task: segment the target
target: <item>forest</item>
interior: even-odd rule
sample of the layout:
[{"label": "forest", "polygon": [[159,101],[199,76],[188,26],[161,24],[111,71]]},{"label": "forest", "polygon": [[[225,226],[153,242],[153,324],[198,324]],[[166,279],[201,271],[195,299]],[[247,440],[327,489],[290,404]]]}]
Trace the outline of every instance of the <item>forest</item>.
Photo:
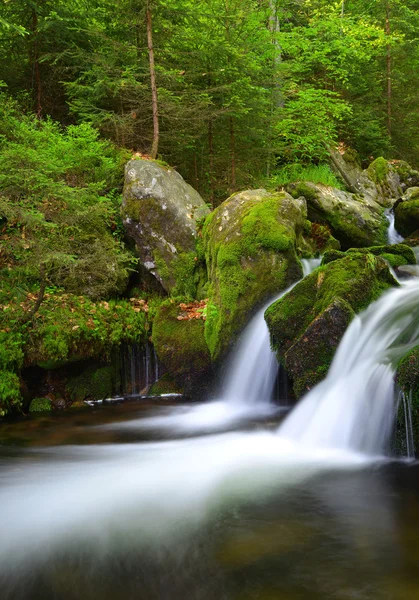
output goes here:
[{"label": "forest", "polygon": [[308,166],[328,164],[328,147],[343,143],[357,151],[364,164],[379,156],[419,163],[419,125],[417,91],[419,82],[418,13],[414,0],[347,1],[299,0],[71,0],[4,0],[1,9],[1,79],[5,96],[14,99],[24,116],[67,126],[87,124],[117,146],[160,158],[172,165],[215,207],[234,190],[282,183]]},{"label": "forest", "polygon": [[1,0],[0,9],[0,596],[8,600],[416,600],[418,595],[419,452],[419,0]]}]

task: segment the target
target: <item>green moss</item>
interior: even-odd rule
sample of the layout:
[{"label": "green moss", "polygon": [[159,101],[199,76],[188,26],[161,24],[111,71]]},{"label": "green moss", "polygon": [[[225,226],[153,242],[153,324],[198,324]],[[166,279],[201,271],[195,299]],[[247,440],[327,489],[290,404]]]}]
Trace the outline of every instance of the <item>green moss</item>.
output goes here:
[{"label": "green moss", "polygon": [[149,396],[158,396],[166,394],[177,394],[181,393],[181,388],[179,385],[172,377],[168,372],[167,374],[163,375],[159,380],[152,385],[149,391]]},{"label": "green moss", "polygon": [[52,404],[50,399],[46,397],[42,397],[38,398],[34,398],[31,402],[29,408],[29,412],[33,413],[36,412],[50,412],[52,409]]},{"label": "green moss", "polygon": [[94,364],[84,369],[82,373],[69,378],[66,386],[66,390],[73,402],[81,402],[86,399],[97,400],[111,397],[116,390],[116,385],[117,375],[113,367],[110,365],[97,368]]},{"label": "green moss", "polygon": [[[416,448],[419,440],[419,346],[417,346],[409,351],[400,361],[397,368],[397,381],[402,391],[406,394],[411,394],[412,402],[412,425]],[[398,430],[401,424],[404,430],[404,414],[401,409],[398,416]]]},{"label": "green moss", "polygon": [[172,292],[172,296],[183,296],[190,299],[202,298],[202,291],[206,281],[206,272],[203,260],[198,258],[198,253],[193,252],[187,253],[180,253],[173,263],[172,266],[174,273],[176,284]]},{"label": "green moss", "polygon": [[266,298],[284,288],[301,275],[301,266],[297,260],[295,252],[297,237],[295,227],[295,221],[302,232],[304,221],[299,208],[284,193],[270,194],[263,192],[245,193],[234,195],[216,210],[205,222],[203,229],[203,236],[209,280],[212,282],[208,289],[209,303],[205,331],[205,337],[213,359],[228,347],[249,317],[249,311]]},{"label": "green moss", "polygon": [[412,200],[401,202],[395,207],[395,226],[398,232],[405,237],[406,237],[419,229],[419,199]]},{"label": "green moss", "polygon": [[180,311],[179,304],[172,299],[163,302],[157,310],[152,329],[153,344],[158,356],[170,374],[183,389],[187,391],[195,384],[208,375],[211,370],[211,360],[204,333],[204,323],[203,319],[178,320]]},{"label": "green moss", "polygon": [[386,183],[387,176],[390,170],[388,161],[382,157],[379,157],[372,162],[367,169],[367,173],[370,179],[375,183],[379,185]]},{"label": "green moss", "polygon": [[244,217],[242,222],[241,231],[246,249],[249,254],[253,254],[261,248],[268,250],[273,250],[277,252],[281,252],[292,247],[294,241],[289,234],[289,230],[278,222],[278,199],[274,197],[255,205],[249,213]]},{"label": "green moss", "polygon": [[21,397],[19,376],[15,373],[7,370],[0,369],[0,417],[4,416],[12,410],[21,406],[22,397]]},{"label": "green moss", "polygon": [[295,392],[300,393],[318,379],[319,374],[323,374],[329,366],[338,343],[354,313],[358,313],[379,297],[383,291],[397,283],[390,274],[387,264],[381,257],[362,253],[338,253],[332,252],[326,254],[326,263],[298,284],[285,296],[270,306],[266,311],[265,316],[271,333],[273,346],[280,361],[284,363],[295,381]]},{"label": "green moss", "polygon": [[307,201],[311,200],[315,201],[319,197],[315,189],[310,187],[304,182],[300,182],[290,187],[290,192],[293,197],[296,198],[303,196]]}]

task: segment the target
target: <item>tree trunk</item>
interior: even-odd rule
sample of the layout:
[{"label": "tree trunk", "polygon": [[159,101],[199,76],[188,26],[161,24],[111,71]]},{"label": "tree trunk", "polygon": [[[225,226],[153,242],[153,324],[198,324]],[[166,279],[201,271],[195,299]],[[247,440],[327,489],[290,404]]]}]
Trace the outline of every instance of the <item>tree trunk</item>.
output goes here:
[{"label": "tree trunk", "polygon": [[231,167],[231,186],[233,192],[236,188],[236,174],[235,151],[235,140],[234,121],[233,117],[230,117],[230,145]]},{"label": "tree trunk", "polygon": [[213,129],[212,118],[209,118],[208,123],[208,141],[209,163],[209,176],[210,196],[210,200],[212,208],[214,208],[214,194],[213,181],[214,159],[213,134]]},{"label": "tree trunk", "polygon": [[159,126],[158,105],[158,101],[155,70],[154,55],[152,32],[152,15],[149,1],[147,0],[146,19],[149,60],[150,78],[152,97],[153,127],[153,140],[151,150],[150,152],[151,158],[155,159],[158,153],[159,137]]},{"label": "tree trunk", "polygon": [[[391,45],[389,40],[386,49],[386,65],[387,87],[386,94],[387,92],[387,128],[389,136],[391,137],[392,121],[392,68]],[[391,33],[390,20],[390,4],[387,0],[386,5],[386,17],[385,28],[387,37],[389,38]]]},{"label": "tree trunk", "polygon": [[39,59],[38,38],[38,22],[37,13],[35,8],[33,8],[32,13],[32,18],[33,46],[33,58],[32,56],[34,75],[35,94],[36,100],[36,114],[37,118],[41,118],[42,112],[42,106],[41,102],[42,94],[41,78],[40,73]]}]

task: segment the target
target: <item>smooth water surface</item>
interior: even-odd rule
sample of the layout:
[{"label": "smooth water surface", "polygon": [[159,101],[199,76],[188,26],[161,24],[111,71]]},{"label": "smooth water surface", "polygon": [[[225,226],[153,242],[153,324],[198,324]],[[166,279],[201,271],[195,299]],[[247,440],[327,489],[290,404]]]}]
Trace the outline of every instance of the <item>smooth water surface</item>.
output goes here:
[{"label": "smooth water surface", "polygon": [[375,459],[348,452],[317,449],[308,451],[276,435],[277,422],[246,423],[246,429],[179,439],[167,439],[167,430],[149,433],[128,424],[163,413],[167,407],[124,405],[55,417],[44,417],[0,427],[0,586],[2,599],[42,600],[57,599],[216,600],[275,600],[314,599],[411,600],[419,598],[419,527],[419,465]]}]

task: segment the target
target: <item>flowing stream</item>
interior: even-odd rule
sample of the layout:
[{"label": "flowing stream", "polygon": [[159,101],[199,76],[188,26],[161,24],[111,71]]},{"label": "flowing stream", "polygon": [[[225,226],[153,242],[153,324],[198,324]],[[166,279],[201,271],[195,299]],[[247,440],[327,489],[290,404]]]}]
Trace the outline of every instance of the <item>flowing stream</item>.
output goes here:
[{"label": "flowing stream", "polygon": [[[264,319],[264,312],[271,303],[285,295],[294,285],[272,299],[256,313],[244,330],[239,339],[230,363],[226,377],[220,393],[221,399],[190,405],[162,409],[158,415],[131,421],[122,425],[108,425],[107,428],[144,429],[165,429],[169,431],[188,433],[202,431],[206,432],[228,428],[237,423],[249,419],[269,417],[282,409],[273,402],[273,394],[278,372],[278,365],[275,354],[270,347],[269,331]],[[307,275],[320,265],[321,258],[302,259],[303,276]],[[288,411],[288,405],[282,408]]]},{"label": "flowing stream", "polygon": [[[0,591],[5,600],[97,600],[131,599],[142,600],[252,600],[294,600],[309,598],[313,600],[416,600],[419,596],[417,565],[419,535],[412,526],[419,518],[419,466],[385,458],[396,407],[394,396],[394,370],[397,359],[416,343],[419,335],[419,279],[414,279],[388,292],[353,321],[342,340],[326,379],[309,393],[281,423],[270,412],[268,423],[252,420],[230,432],[205,434],[197,428],[173,428],[167,439],[167,422],[177,423],[171,406],[163,419],[160,407],[133,405],[54,417],[43,417],[0,427]],[[153,428],[140,425],[154,420]],[[222,405],[235,405],[229,398]],[[184,410],[177,421],[187,418]]]},{"label": "flowing stream", "polygon": [[395,228],[395,217],[393,209],[388,209],[385,211],[385,215],[389,224],[387,231],[387,237],[389,245],[394,245],[400,243],[402,243],[404,239],[402,235],[397,232]]}]

